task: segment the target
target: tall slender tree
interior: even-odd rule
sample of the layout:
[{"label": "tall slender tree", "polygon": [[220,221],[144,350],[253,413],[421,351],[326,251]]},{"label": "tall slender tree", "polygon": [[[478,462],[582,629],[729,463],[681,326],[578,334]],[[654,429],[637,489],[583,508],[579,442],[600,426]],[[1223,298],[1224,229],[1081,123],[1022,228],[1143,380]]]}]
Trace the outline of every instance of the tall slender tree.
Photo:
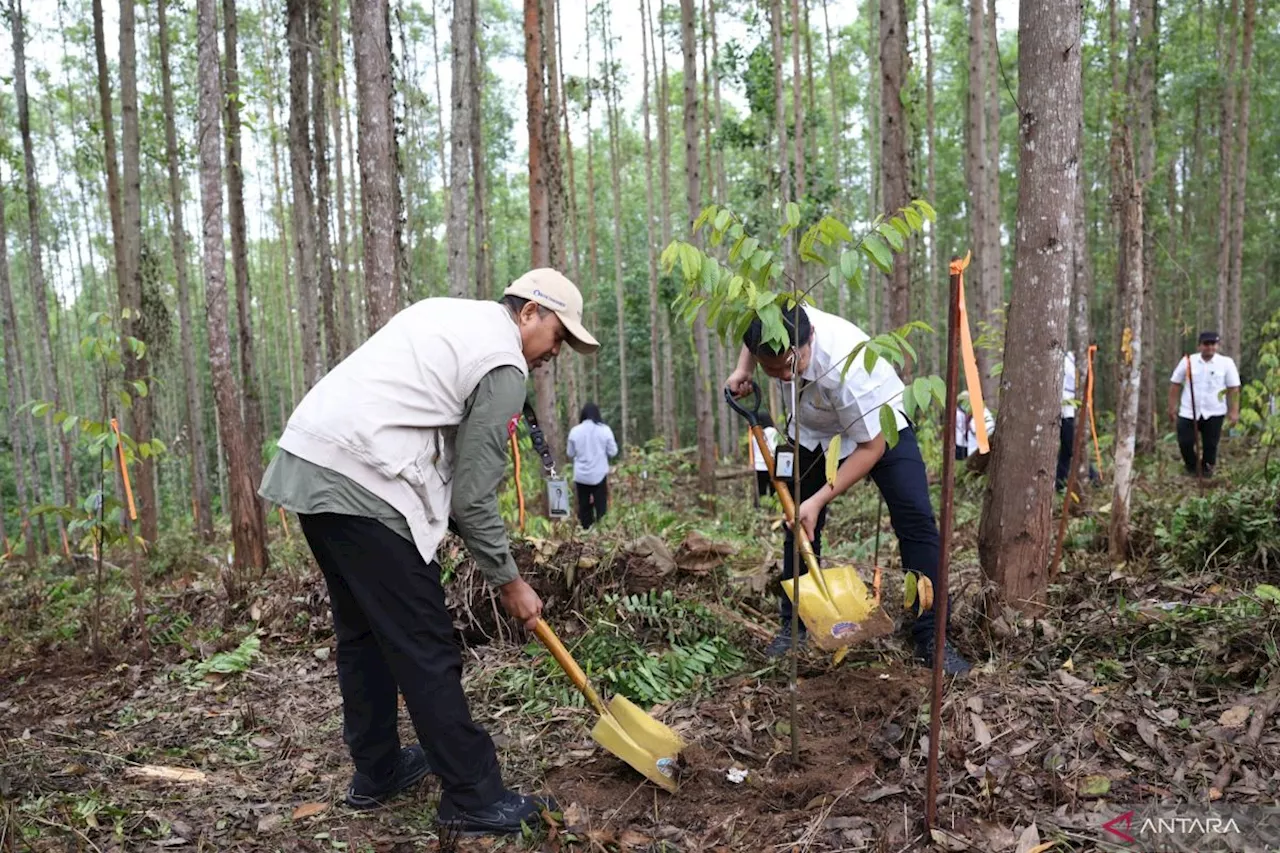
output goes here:
[{"label": "tall slender tree", "polygon": [[613,54],[610,10],[604,5],[601,9],[601,32],[604,49],[603,74],[608,129],[609,161],[611,175],[613,227],[614,291],[616,315],[621,427],[620,432],[624,446],[629,443],[631,422],[627,363],[626,322],[622,257],[623,253],[622,222],[621,173],[619,87],[616,77],[617,66]]},{"label": "tall slender tree", "polygon": [[[32,137],[25,62],[25,38],[24,17],[20,0],[12,0],[8,10],[14,46],[13,61],[16,102],[23,153],[23,170],[28,219],[28,275],[38,338],[37,355],[42,396],[60,410],[62,402],[49,320],[50,309],[43,264],[43,245],[40,226],[41,221],[40,188],[36,178],[37,171]],[[45,417],[45,431],[52,493],[58,503],[63,504],[74,499],[76,493],[69,434],[59,431],[60,438],[56,438],[52,418]],[[59,534],[65,543],[65,528],[59,518],[58,525]],[[57,451],[61,447],[61,477]]]},{"label": "tall slender tree", "polygon": [[1141,374],[1145,343],[1143,339],[1144,271],[1142,263],[1143,221],[1143,187],[1137,176],[1137,167],[1127,132],[1122,152],[1122,174],[1124,195],[1119,199],[1125,218],[1122,247],[1127,278],[1120,310],[1121,345],[1118,363],[1119,375],[1116,415],[1116,432],[1113,469],[1114,475],[1109,543],[1112,559],[1119,562],[1128,558],[1130,528],[1130,510],[1136,442]]},{"label": "tall slender tree", "polygon": [[1022,0],[1019,13],[1019,99],[1021,107],[1018,204],[1014,282],[1001,382],[1005,399],[1018,399],[1018,405],[1000,407],[995,433],[1000,437],[991,465],[980,528],[979,551],[982,566],[1005,604],[1034,611],[1040,605],[1047,582],[1057,430],[1044,428],[1057,421],[1071,285],[1072,208],[1062,202],[1071,197],[1078,160],[1078,125],[1082,111],[1081,74],[1081,7],[1047,0]]},{"label": "tall slender tree", "polygon": [[158,33],[162,87],[162,103],[165,125],[165,153],[168,175],[170,235],[177,287],[181,357],[183,376],[184,428],[189,448],[189,459],[195,527],[201,538],[207,541],[213,537],[213,525],[207,469],[207,452],[204,433],[203,396],[200,391],[192,323],[187,263],[187,241],[182,214],[183,196],[175,123],[167,15],[167,0],[157,0]]},{"label": "tall slender tree", "polygon": [[648,264],[648,283],[650,342],[651,397],[654,434],[662,434],[664,424],[661,343],[657,331],[660,327],[660,319],[658,295],[658,272],[657,261],[659,250],[655,243],[654,159],[650,117],[650,59],[649,44],[651,37],[647,0],[640,0],[643,78],[642,101],[645,159],[646,226],[646,249]]},{"label": "tall slender tree", "polygon": [[[328,115],[327,96],[329,71],[326,44],[326,17],[331,12],[326,7],[326,0],[310,0],[308,13],[311,83],[311,107],[315,194],[316,267],[324,334],[323,360],[326,371],[337,365],[342,356],[333,264],[333,249],[330,235],[331,199],[328,148]],[[232,65],[230,48],[228,48],[228,69]],[[224,0],[225,4],[235,0]]]},{"label": "tall slender tree", "polygon": [[[301,354],[305,388],[310,389],[323,374],[323,353],[317,270],[315,203],[312,181],[311,108],[308,96],[309,90],[308,0],[286,0],[290,93],[288,131],[292,190],[291,219],[301,335]],[[353,3],[353,9],[363,4]]]},{"label": "tall slender tree", "polygon": [[1246,220],[1246,197],[1249,157],[1249,130],[1251,107],[1251,77],[1256,21],[1256,0],[1244,0],[1243,35],[1236,142],[1236,162],[1234,168],[1235,185],[1232,198],[1234,209],[1231,219],[1231,254],[1228,287],[1226,321],[1223,325],[1227,342],[1239,353],[1241,348],[1243,328],[1242,315],[1242,295],[1244,232]]},{"label": "tall slender tree", "polygon": [[[880,0],[880,48],[882,127],[882,155],[881,166],[885,212],[894,212],[911,202],[909,184],[910,170],[907,153],[907,119],[903,98],[906,70],[906,19],[905,0]],[[905,325],[910,318],[910,254],[902,254],[894,264],[889,279],[889,323],[894,327]]]},{"label": "tall slender tree", "polygon": [[382,327],[399,309],[401,289],[399,254],[400,230],[396,190],[398,171],[395,150],[388,6],[386,0],[363,0],[351,3],[353,39],[357,81],[359,155],[363,246],[363,267],[367,297],[367,330],[370,335]]},{"label": "tall slender tree", "polygon": [[334,195],[338,240],[336,257],[338,274],[338,323],[339,327],[338,348],[339,357],[343,357],[354,348],[355,328],[349,257],[350,244],[345,209],[346,205],[344,153],[342,127],[342,119],[346,112],[339,79],[345,80],[344,64],[341,59],[342,34],[341,29],[341,18],[338,0],[335,0],[329,16],[330,28],[328,40],[329,125],[332,129],[334,144]]},{"label": "tall slender tree", "polygon": [[[926,62],[926,118],[927,168],[927,199],[931,206],[937,206],[936,181],[936,128],[934,55],[932,46],[930,4],[929,0],[922,0],[923,14],[923,37]],[[942,319],[945,315],[944,305],[946,300],[939,271],[939,235],[935,223],[931,223],[928,235],[928,281],[927,288],[933,308],[929,313],[929,321],[938,332],[932,336],[932,364],[942,366],[941,344],[946,323]]]},{"label": "tall slender tree", "polygon": [[[21,533],[25,546],[27,556],[35,556],[41,544],[33,539],[33,532],[29,510],[33,505],[28,495],[26,458],[34,453],[34,434],[29,417],[18,413],[16,407],[27,399],[27,394],[20,347],[18,343],[16,313],[10,278],[5,217],[0,214],[0,329],[3,333],[3,350],[6,387],[5,400],[5,414],[10,436]],[[0,181],[0,213],[5,209],[5,185]],[[39,480],[35,477],[32,482],[35,500],[39,502]],[[0,101],[0,134],[3,133],[4,102]]]},{"label": "tall slender tree", "polygon": [[264,520],[255,500],[256,484],[251,477],[240,409],[240,392],[231,363],[222,209],[221,114],[224,105],[217,44],[216,21],[216,0],[197,0],[197,35],[199,75],[198,128],[204,271],[211,368],[218,416],[220,438],[225,456],[228,477],[233,553],[232,572],[223,577],[229,597],[237,599],[249,569],[264,570],[268,561]]},{"label": "tall slender tree", "polygon": [[[264,442],[264,418],[258,382],[252,315],[252,290],[249,273],[247,229],[244,196],[244,175],[241,151],[241,123],[240,116],[241,94],[238,64],[238,20],[236,0],[223,0],[224,70],[226,82],[226,169],[228,192],[228,207],[233,267],[235,277],[240,383],[249,471],[255,483],[260,481],[262,472],[261,453]],[[252,499],[261,507],[255,491]]]},{"label": "tall slender tree", "polygon": [[1219,154],[1220,180],[1217,237],[1218,254],[1217,261],[1217,299],[1215,319],[1218,330],[1226,328],[1230,287],[1231,231],[1230,217],[1233,210],[1232,195],[1235,188],[1234,171],[1236,159],[1233,155],[1237,103],[1236,88],[1239,35],[1240,0],[1231,0],[1226,25],[1222,27],[1227,34],[1226,63],[1223,72],[1223,90],[1221,96],[1221,117],[1219,131]]},{"label": "tall slender tree", "polygon": [[473,103],[470,112],[469,145],[472,155],[472,172],[474,188],[473,227],[475,254],[475,292],[478,299],[489,299],[492,285],[492,265],[488,219],[488,180],[483,129],[483,95],[486,79],[483,35],[478,12],[478,0],[472,0],[475,25],[474,49],[472,53],[472,78],[475,82],[472,88]]},{"label": "tall slender tree", "polygon": [[468,247],[472,191],[470,178],[472,153],[469,147],[472,110],[474,106],[473,89],[478,81],[473,80],[476,22],[472,0],[454,0],[451,21],[451,92],[450,173],[452,177],[447,225],[449,291],[452,297],[466,297],[473,293],[473,285]]}]

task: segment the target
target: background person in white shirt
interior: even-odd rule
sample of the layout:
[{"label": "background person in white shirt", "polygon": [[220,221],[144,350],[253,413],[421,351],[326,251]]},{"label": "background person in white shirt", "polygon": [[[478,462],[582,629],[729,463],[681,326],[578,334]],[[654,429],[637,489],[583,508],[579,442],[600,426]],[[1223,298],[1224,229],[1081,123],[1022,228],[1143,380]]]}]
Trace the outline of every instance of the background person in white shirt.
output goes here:
[{"label": "background person in white shirt", "polygon": [[606,514],[608,501],[608,477],[609,459],[618,454],[618,449],[612,429],[604,423],[598,406],[593,402],[587,402],[581,411],[580,422],[569,432],[566,455],[574,461],[574,478],[578,501],[579,520],[584,529],[588,529]]},{"label": "background person in white shirt", "polygon": [[[1076,360],[1073,352],[1067,351],[1064,358],[1062,403],[1060,427],[1060,440],[1055,479],[1055,489],[1060,492],[1064,490],[1068,479],[1073,456],[1077,409],[1079,404]],[[1089,478],[1091,483],[1097,483],[1100,477],[1092,462],[1089,466]],[[1086,425],[1080,424],[1081,429]]]},{"label": "background person in white shirt", "polygon": [[[1173,371],[1168,396],[1168,412],[1170,420],[1176,422],[1177,438],[1188,475],[1198,475],[1198,462],[1203,461],[1203,475],[1213,476],[1224,418],[1234,425],[1239,421],[1239,397],[1240,379],[1236,365],[1231,358],[1217,353],[1219,335],[1212,331],[1202,331],[1199,336],[1199,355],[1182,358]],[[1197,428],[1202,439],[1203,460],[1197,459],[1195,440]],[[1192,398],[1194,389],[1194,413]],[[1191,374],[1188,378],[1188,364]]]},{"label": "background person in white shirt", "polygon": [[[821,536],[829,503],[865,478],[871,478],[883,496],[899,546],[904,569],[929,577],[939,596],[947,593],[938,587],[939,534],[931,502],[925,465],[911,424],[901,411],[904,386],[889,360],[881,358],[869,372],[859,356],[842,377],[845,360],[869,336],[849,321],[808,306],[783,309],[783,324],[792,345],[764,344],[761,319],[755,317],[743,337],[743,346],[735,371],[727,378],[726,387],[739,398],[751,392],[752,377],[757,363],[768,376],[782,383],[784,401],[792,400],[792,383],[798,378],[798,412],[791,412],[786,433],[797,445],[795,464],[801,479],[797,519],[811,539],[815,554],[821,555]],[[915,620],[911,627],[916,659],[927,666],[934,655],[934,611],[930,610]],[[780,629],[765,654],[778,657],[791,646],[791,601],[780,595]],[[948,641],[944,650],[944,670],[951,675],[965,674],[971,667]],[[880,429],[880,412],[886,406],[894,415],[899,433],[898,443],[890,449]],[[834,485],[825,480],[826,453],[836,435],[841,436],[839,465]],[[788,527],[784,547],[784,582],[795,572],[792,532]]]}]

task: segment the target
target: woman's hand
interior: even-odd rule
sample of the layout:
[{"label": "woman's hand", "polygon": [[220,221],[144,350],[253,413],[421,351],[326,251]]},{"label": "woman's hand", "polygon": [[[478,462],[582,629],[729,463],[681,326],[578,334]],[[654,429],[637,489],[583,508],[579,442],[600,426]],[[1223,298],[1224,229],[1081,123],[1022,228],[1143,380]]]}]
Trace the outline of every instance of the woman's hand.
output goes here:
[{"label": "woman's hand", "polygon": [[814,542],[816,525],[821,512],[825,507],[825,503],[819,496],[815,495],[807,499],[800,504],[797,513],[799,522],[810,542]]},{"label": "woman's hand", "polygon": [[527,629],[532,630],[540,617],[544,604],[530,585],[521,578],[517,578],[500,587],[500,597],[504,610]]}]

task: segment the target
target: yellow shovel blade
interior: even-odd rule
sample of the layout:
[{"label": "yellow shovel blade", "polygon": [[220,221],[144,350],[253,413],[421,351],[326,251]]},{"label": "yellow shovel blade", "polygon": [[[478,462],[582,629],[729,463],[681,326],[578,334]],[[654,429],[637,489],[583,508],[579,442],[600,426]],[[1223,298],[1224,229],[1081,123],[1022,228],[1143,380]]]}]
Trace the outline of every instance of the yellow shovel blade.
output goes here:
[{"label": "yellow shovel blade", "polygon": [[[894,623],[872,597],[853,566],[839,566],[821,570],[830,595],[825,594],[810,572],[799,578],[799,614],[809,632],[810,637],[817,646],[825,650],[835,650],[892,633]],[[786,580],[781,583],[785,594],[794,601],[792,580]]]},{"label": "yellow shovel blade", "polygon": [[609,704],[609,713],[598,720],[591,733],[594,740],[608,751],[621,759],[659,786],[671,792],[677,791],[675,772],[678,754],[685,744],[676,732],[648,715],[632,702],[621,696],[615,696]]}]

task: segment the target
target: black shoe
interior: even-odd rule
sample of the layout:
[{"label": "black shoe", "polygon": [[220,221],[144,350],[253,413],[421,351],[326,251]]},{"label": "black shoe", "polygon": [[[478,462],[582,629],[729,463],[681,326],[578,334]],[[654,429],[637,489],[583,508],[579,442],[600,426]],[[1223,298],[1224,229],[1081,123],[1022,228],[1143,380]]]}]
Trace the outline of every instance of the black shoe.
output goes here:
[{"label": "black shoe", "polygon": [[559,807],[553,798],[523,795],[509,791],[494,803],[481,809],[466,811],[455,808],[446,796],[441,798],[438,814],[438,819],[445,832],[465,835],[495,835],[521,833],[524,826],[535,828],[542,824],[542,811],[559,811]]},{"label": "black shoe", "polygon": [[[948,640],[943,651],[943,670],[945,674],[952,676],[966,675],[972,668],[971,664],[963,658]],[[916,659],[927,667],[932,667],[934,658],[935,644],[935,639],[931,634],[929,638],[916,642],[915,655]]]},{"label": "black shoe", "polygon": [[[765,653],[766,658],[777,658],[785,655],[791,650],[792,638],[791,626],[789,622],[784,622],[779,632],[770,642],[766,648]],[[803,649],[807,643],[807,631],[802,624],[796,644],[798,649]]]},{"label": "black shoe", "polygon": [[377,784],[368,776],[358,771],[354,774],[344,799],[345,803],[353,809],[361,810],[381,807],[390,799],[420,782],[431,770],[423,749],[419,744],[402,749],[395,769],[390,779],[382,784]]},{"label": "black shoe", "polygon": [[1205,463],[1207,464],[1203,464],[1203,477],[1209,478],[1214,476],[1214,465],[1209,464]]}]

